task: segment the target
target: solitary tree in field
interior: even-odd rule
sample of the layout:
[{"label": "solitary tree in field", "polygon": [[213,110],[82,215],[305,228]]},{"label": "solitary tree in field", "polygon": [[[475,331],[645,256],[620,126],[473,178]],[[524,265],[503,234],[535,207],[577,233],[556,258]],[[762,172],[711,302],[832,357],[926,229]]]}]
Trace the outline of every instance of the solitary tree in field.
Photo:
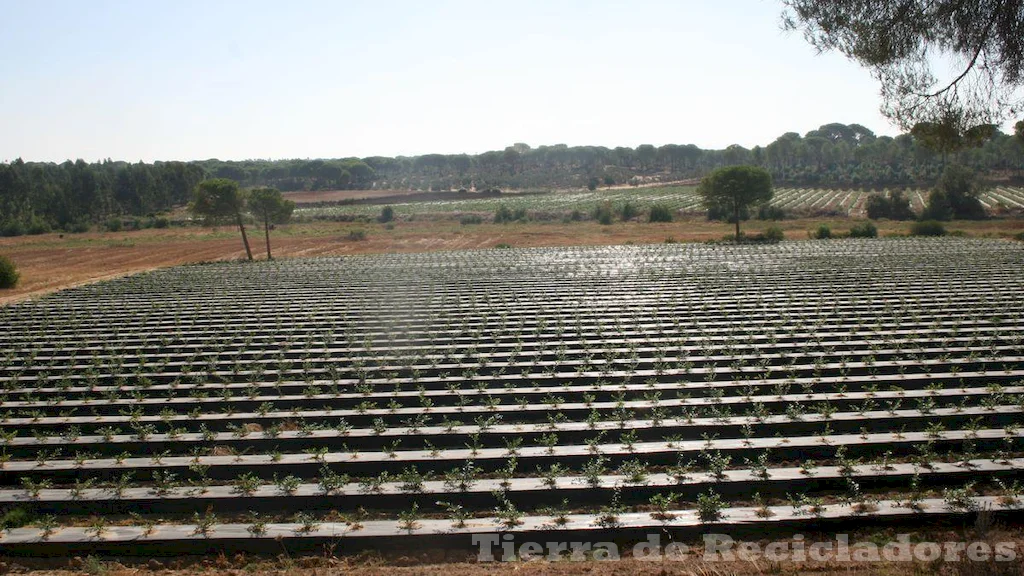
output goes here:
[{"label": "solitary tree in field", "polygon": [[192,213],[213,224],[219,223],[234,222],[239,227],[248,259],[253,260],[244,225],[243,216],[246,200],[245,195],[240,189],[237,182],[223,178],[216,178],[200,182],[195,189],[192,202],[189,207]]},{"label": "solitary tree in field", "polygon": [[736,238],[739,239],[741,214],[746,212],[750,206],[771,200],[773,193],[771,178],[768,172],[762,168],[751,166],[731,166],[718,169],[702,179],[698,191],[706,208],[722,213],[732,214],[736,229]]},{"label": "solitary tree in field", "polygon": [[267,256],[268,260],[272,259],[269,232],[270,224],[281,224],[287,222],[290,218],[295,206],[294,202],[284,199],[280,191],[274,188],[257,188],[250,191],[248,197],[248,207],[253,216],[263,223],[265,233]]}]

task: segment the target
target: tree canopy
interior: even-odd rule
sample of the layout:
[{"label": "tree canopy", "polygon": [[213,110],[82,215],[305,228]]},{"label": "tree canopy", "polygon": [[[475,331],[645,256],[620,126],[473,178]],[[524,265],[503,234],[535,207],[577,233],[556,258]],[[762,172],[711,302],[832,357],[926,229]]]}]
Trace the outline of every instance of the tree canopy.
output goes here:
[{"label": "tree canopy", "polygon": [[[1024,2],[1013,0],[964,1],[959,0],[782,0],[786,8],[783,14],[783,28],[798,31],[819,51],[837,51],[869,69],[881,85],[882,112],[906,130],[923,121],[934,121],[952,112],[970,125],[995,124],[1020,112],[1022,101],[1020,89],[1024,84]],[[934,68],[944,61],[958,67],[948,78],[940,78]]]},{"label": "tree canopy", "polygon": [[741,215],[753,205],[770,201],[773,194],[773,189],[770,174],[764,169],[753,166],[730,166],[717,169],[701,180],[698,191],[706,208],[710,211],[718,210],[731,215],[735,222],[736,238],[740,239],[740,225]]},{"label": "tree canopy", "polygon": [[207,223],[216,224],[235,222],[239,228],[248,259],[253,260],[252,254],[247,237],[242,216],[246,203],[245,194],[241,191],[237,182],[224,178],[216,178],[202,181],[196,186],[192,202],[189,207],[192,213],[203,218]]}]

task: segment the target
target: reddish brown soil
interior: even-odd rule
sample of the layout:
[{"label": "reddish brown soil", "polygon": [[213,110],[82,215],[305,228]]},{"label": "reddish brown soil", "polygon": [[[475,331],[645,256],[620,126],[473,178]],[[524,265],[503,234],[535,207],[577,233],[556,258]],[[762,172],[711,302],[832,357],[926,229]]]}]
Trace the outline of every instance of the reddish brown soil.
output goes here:
[{"label": "reddish brown soil", "polygon": [[[661,243],[670,238],[680,241],[703,241],[721,238],[732,231],[730,225],[696,219],[660,224],[629,222],[604,226],[591,222],[565,224],[558,222],[501,225],[491,224],[463,226],[451,221],[421,221],[396,223],[391,230],[380,224],[338,223],[307,223],[280,227],[272,236],[273,253],[280,258],[310,256],[489,248],[501,244],[519,247]],[[225,228],[181,228],[129,232],[28,236],[0,239],[0,253],[12,259],[22,275],[17,288],[0,291],[0,304],[21,300],[64,288],[152,269],[202,261],[245,258],[237,229]],[[1024,220],[991,220],[983,222],[959,222],[947,226],[977,236],[1009,236],[1024,230]],[[793,220],[780,222],[789,239],[807,239],[807,231],[826,221],[835,233],[845,232],[854,222],[847,219],[831,220]],[[249,231],[254,257],[265,258],[262,233],[254,229]],[[909,223],[880,222],[879,234],[906,233]],[[348,240],[347,235],[354,230],[366,231],[366,241]],[[765,222],[745,224],[744,230],[757,231],[765,227]]]}]

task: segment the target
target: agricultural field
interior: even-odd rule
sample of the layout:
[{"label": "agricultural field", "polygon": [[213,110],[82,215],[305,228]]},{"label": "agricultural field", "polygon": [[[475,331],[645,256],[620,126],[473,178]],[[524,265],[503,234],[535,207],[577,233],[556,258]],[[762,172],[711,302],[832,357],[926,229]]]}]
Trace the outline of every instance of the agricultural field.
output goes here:
[{"label": "agricultural field", "polygon": [[[500,198],[467,199],[399,202],[391,204],[397,215],[416,216],[436,214],[493,213],[502,205],[512,210],[522,209],[533,215],[565,215],[577,210],[586,216],[605,201],[615,205],[631,203],[643,213],[655,204],[662,204],[679,213],[688,214],[703,211],[694,186],[668,186],[643,188],[525,194],[510,193]],[[831,214],[865,218],[865,203],[872,192],[867,190],[840,189],[790,188],[777,188],[771,204],[799,214]],[[341,204],[321,206],[303,206],[301,202],[295,214],[299,218],[328,218],[344,216],[376,217],[382,207],[371,204]],[[992,213],[1008,210],[1024,210],[1024,188],[999,186],[981,193],[980,201]],[[920,212],[927,201],[928,190],[910,189],[905,192],[914,210]],[[306,202],[316,202],[316,193],[309,193],[301,197]]]},{"label": "agricultural field", "polygon": [[469,548],[471,535],[490,533],[627,536],[652,531],[700,531],[710,528],[787,526],[826,521],[850,525],[918,515],[933,518],[1020,510],[1024,459],[1024,356],[1024,245],[980,239],[879,239],[789,242],[773,245],[679,244],[603,247],[503,249],[192,265],[143,273],[0,308],[0,510],[4,510],[0,547],[8,555],[152,554],[332,546],[343,552],[429,540]]}]

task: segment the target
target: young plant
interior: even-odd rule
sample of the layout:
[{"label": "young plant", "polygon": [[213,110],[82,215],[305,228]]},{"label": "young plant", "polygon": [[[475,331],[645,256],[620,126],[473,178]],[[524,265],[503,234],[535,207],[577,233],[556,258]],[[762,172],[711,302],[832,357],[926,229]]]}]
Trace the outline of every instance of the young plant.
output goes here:
[{"label": "young plant", "polygon": [[708,523],[717,521],[723,518],[723,513],[724,503],[719,495],[712,490],[710,490],[706,493],[699,494],[697,498],[697,510],[698,518],[701,523]]}]

